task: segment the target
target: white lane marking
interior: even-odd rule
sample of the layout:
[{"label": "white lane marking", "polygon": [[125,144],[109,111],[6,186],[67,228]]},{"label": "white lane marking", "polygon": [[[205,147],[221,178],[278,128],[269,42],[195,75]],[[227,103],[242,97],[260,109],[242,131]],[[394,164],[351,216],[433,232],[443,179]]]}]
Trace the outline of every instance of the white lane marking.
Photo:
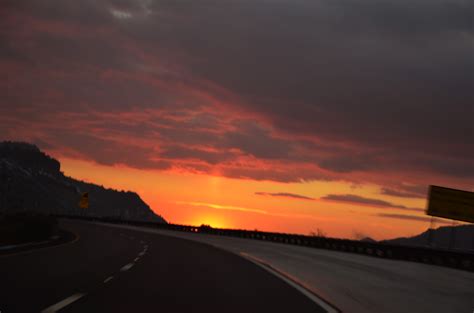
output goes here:
[{"label": "white lane marking", "polygon": [[0,246],[0,250],[7,250],[17,248],[30,246],[34,246],[48,243],[51,241],[41,241],[39,242],[29,242],[24,244],[12,245]]},{"label": "white lane marking", "polygon": [[141,257],[136,257],[134,260],[134,262],[137,262],[140,258]]},{"label": "white lane marking", "polygon": [[103,283],[107,283],[113,279],[115,277],[111,276],[109,277],[103,281]]},{"label": "white lane marking", "polygon": [[145,251],[142,252],[137,255],[141,256],[145,255]]},{"label": "white lane marking", "polygon": [[306,288],[300,283],[293,278],[286,274],[276,269],[264,261],[259,259],[244,252],[240,252],[240,255],[279,278],[284,281],[291,286],[299,291],[322,308],[328,313],[340,313],[340,311],[332,306],[326,301],[322,299],[316,295],[307,288]]},{"label": "white lane marking", "polygon": [[43,313],[54,313],[58,311],[76,301],[86,295],[85,293],[77,293],[45,309],[40,312]]},{"label": "white lane marking", "polygon": [[123,272],[128,270],[132,267],[133,267],[134,264],[132,263],[130,263],[126,265],[121,268],[120,271]]}]

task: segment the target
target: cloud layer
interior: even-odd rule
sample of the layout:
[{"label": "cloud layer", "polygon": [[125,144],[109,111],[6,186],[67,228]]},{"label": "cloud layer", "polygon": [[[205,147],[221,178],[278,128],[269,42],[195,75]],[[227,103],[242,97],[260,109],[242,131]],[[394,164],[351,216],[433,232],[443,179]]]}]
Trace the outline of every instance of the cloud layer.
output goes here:
[{"label": "cloud layer", "polygon": [[399,2],[395,1],[300,0],[292,1],[167,1],[123,0],[117,1],[49,2],[35,1],[3,1],[0,10],[0,89],[2,97],[0,111],[0,132],[5,139],[20,139],[32,141],[60,155],[87,159],[106,165],[123,164],[131,167],[162,170],[179,170],[241,178],[290,182],[310,180],[340,180],[381,184],[383,194],[400,197],[421,197],[424,186],[437,182],[464,187],[472,186],[474,175],[474,107],[473,103],[474,61],[472,57],[472,2],[463,0]]},{"label": "cloud layer", "polygon": [[313,198],[297,194],[284,192],[273,193],[265,192],[255,192],[256,195],[265,196],[278,197],[291,198],[301,200],[310,200],[312,201],[317,199]]},{"label": "cloud layer", "polygon": [[422,212],[424,210],[420,208],[410,208],[402,205],[394,204],[390,202],[378,199],[363,197],[357,195],[349,194],[330,194],[321,198],[321,200],[333,201],[346,203],[358,205],[371,206],[387,208],[392,208],[405,210]]}]

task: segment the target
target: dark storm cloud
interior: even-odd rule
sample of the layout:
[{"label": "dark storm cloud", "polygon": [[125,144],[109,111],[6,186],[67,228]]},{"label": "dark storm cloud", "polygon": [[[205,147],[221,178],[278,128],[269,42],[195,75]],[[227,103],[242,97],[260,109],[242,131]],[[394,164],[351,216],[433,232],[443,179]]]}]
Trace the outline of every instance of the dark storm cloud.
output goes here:
[{"label": "dark storm cloud", "polygon": [[316,200],[316,199],[309,197],[297,194],[291,193],[281,192],[277,193],[261,192],[255,192],[256,195],[265,196],[279,197],[292,198],[300,200]]},{"label": "dark storm cloud", "polygon": [[[96,144],[100,149],[84,149],[88,156],[99,162],[119,162],[138,167],[164,167],[156,158],[162,153],[168,162],[198,159],[207,163],[185,165],[202,171],[227,162],[221,173],[233,177],[294,181],[318,179],[355,179],[346,175],[355,172],[384,174],[389,171],[409,174],[413,172],[467,180],[474,177],[474,100],[474,66],[472,42],[474,35],[472,24],[473,2],[464,0],[416,1],[283,0],[271,1],[210,0],[200,1],[129,0],[111,1],[4,1],[0,6],[0,85],[3,105],[0,128],[9,134],[15,133],[27,116],[19,108],[29,111],[28,120],[50,143],[78,151],[85,148],[51,134],[46,121],[49,115],[57,125],[54,131],[79,132],[77,124],[58,120],[59,112],[87,113],[81,118],[90,121],[89,138],[76,138],[77,142]],[[99,112],[125,112],[158,108],[161,113],[152,113],[146,122],[129,125],[92,114]],[[235,158],[243,155],[267,162],[263,169],[260,164],[242,166]],[[408,196],[410,191],[392,187],[381,192],[389,195]],[[128,141],[118,146],[116,137],[121,134]]]},{"label": "dark storm cloud", "polygon": [[414,211],[424,211],[420,208],[409,208],[405,206],[401,205],[394,204],[384,200],[362,197],[357,195],[347,194],[329,194],[329,195],[321,197],[321,200],[327,200],[341,202],[345,202],[358,205],[365,205],[382,207],[391,208]]},{"label": "dark storm cloud", "polygon": [[257,158],[268,159],[288,159],[292,151],[292,145],[288,140],[284,140],[273,137],[268,130],[262,128],[252,122],[238,121],[235,124],[236,128],[235,130],[227,132],[223,135],[222,143],[222,147],[229,148],[236,148],[247,154],[251,155]]},{"label": "dark storm cloud", "polygon": [[201,160],[207,163],[212,164],[216,164],[224,162],[235,157],[232,153],[228,152],[223,152],[207,151],[199,149],[189,148],[177,146],[170,146],[172,147],[167,147],[165,151],[160,152],[160,157],[172,159],[192,159]]},{"label": "dark storm cloud", "polygon": [[85,133],[75,132],[58,132],[51,136],[50,141],[54,142],[53,151],[56,147],[61,149],[64,156],[90,158],[99,164],[110,165],[124,164],[133,167],[143,169],[167,169],[171,167],[170,163],[166,161],[155,159],[156,153],[153,148],[140,146],[138,145],[100,138]]},{"label": "dark storm cloud", "polygon": [[[469,117],[473,114],[472,97],[473,62],[470,42],[473,32],[470,16],[472,5],[466,1],[419,1],[407,3],[359,1],[280,1],[267,6],[259,2],[241,2],[233,1],[194,3],[188,7],[159,1],[154,3],[155,8],[168,13],[164,19],[172,25],[168,29],[173,35],[172,39],[162,32],[143,32],[138,29],[130,29],[140,37],[149,34],[150,38],[169,39],[169,44],[196,57],[184,60],[194,73],[223,85],[241,96],[249,109],[271,117],[279,128],[291,132],[316,134],[322,137],[357,142],[364,147],[390,145],[399,153],[424,147],[426,152],[449,155],[455,150],[474,157],[474,147],[468,140],[473,134],[473,127]],[[172,23],[175,16],[181,17],[179,26]],[[211,45],[200,45],[202,38],[208,39]]]},{"label": "dark storm cloud", "polygon": [[329,170],[334,172],[341,173],[347,173],[355,171],[365,171],[376,170],[378,166],[378,163],[375,158],[371,155],[351,155],[341,155],[331,156],[327,158],[321,160],[318,164],[321,168]]}]

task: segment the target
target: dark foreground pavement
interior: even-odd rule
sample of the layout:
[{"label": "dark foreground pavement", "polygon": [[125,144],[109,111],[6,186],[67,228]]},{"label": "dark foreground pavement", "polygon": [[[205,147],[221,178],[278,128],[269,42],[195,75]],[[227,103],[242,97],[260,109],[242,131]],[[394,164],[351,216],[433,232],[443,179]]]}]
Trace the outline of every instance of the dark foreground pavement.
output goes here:
[{"label": "dark foreground pavement", "polygon": [[0,256],[0,313],[21,312],[39,312],[49,308],[49,312],[147,312],[181,313],[196,312],[234,312],[238,313],[253,312],[289,313],[326,312],[295,289],[270,273],[241,257],[211,246],[181,239],[82,222],[62,221],[60,226],[80,236],[78,240],[64,245],[38,249],[18,254]]}]

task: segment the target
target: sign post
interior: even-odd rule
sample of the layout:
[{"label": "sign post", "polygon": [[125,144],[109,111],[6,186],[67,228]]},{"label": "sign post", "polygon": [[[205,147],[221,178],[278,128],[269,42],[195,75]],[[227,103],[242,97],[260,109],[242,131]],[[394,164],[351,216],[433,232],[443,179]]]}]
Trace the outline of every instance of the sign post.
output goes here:
[{"label": "sign post", "polygon": [[430,247],[432,246],[434,231],[434,218],[432,215],[431,217],[429,230],[428,237],[428,246]]}]

